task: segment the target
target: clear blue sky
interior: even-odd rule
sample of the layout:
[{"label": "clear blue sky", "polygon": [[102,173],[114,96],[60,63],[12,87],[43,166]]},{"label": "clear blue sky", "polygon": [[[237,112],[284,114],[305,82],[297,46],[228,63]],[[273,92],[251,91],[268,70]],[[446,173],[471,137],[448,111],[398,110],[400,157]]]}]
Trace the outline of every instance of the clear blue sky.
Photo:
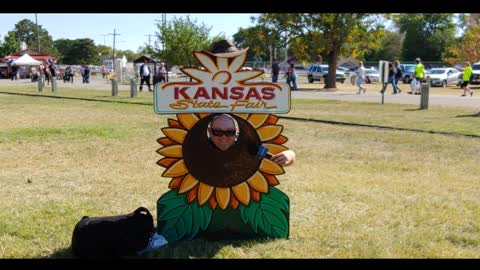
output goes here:
[{"label": "clear blue sky", "polygon": [[[162,13],[146,14],[74,14],[53,14],[37,13],[38,24],[48,31],[54,40],[59,39],[67,39],[90,38],[94,40],[95,44],[104,44],[108,46],[113,46],[113,35],[103,36],[107,34],[113,34],[114,29],[121,35],[116,37],[116,42],[115,47],[121,50],[125,50],[129,49],[136,52],[138,48],[148,42],[149,34],[153,35],[156,31],[156,20],[161,20]],[[210,35],[214,36],[220,33],[224,33],[230,39],[241,28],[253,26],[250,19],[253,15],[257,18],[258,14],[235,13],[221,13],[207,14],[195,13],[191,14],[167,13],[166,16],[167,21],[177,18],[189,15],[192,21],[196,19],[198,23],[203,23],[211,28]],[[13,30],[16,23],[23,19],[28,19],[35,23],[35,13],[21,14],[0,14],[0,39],[3,43],[4,38],[8,31]],[[153,45],[154,37],[151,37],[151,44]]]}]

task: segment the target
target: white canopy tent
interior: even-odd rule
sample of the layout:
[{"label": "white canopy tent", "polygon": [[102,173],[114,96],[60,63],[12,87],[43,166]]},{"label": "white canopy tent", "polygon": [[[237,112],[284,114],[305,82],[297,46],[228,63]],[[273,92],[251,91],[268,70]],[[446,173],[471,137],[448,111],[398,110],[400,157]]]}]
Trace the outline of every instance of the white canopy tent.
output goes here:
[{"label": "white canopy tent", "polygon": [[39,65],[43,63],[34,59],[29,55],[28,54],[24,54],[24,55],[17,59],[12,62],[12,64],[19,66],[22,65]]}]

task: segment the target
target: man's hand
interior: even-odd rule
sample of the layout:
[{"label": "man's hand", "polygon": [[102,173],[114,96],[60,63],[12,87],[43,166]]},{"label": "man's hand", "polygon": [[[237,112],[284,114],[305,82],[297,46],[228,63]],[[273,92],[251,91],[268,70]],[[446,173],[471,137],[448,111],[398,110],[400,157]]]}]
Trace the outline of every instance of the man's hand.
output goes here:
[{"label": "man's hand", "polygon": [[284,166],[288,166],[294,163],[296,154],[291,150],[286,150],[282,152],[274,155],[272,156],[271,160],[279,165]]}]

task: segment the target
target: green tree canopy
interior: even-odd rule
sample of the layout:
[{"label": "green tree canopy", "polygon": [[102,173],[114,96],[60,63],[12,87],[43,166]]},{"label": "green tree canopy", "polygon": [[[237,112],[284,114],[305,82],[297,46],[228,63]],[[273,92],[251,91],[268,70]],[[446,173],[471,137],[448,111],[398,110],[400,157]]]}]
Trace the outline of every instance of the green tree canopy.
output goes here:
[{"label": "green tree canopy", "polygon": [[0,43],[0,56],[4,56],[12,54],[20,50],[20,45],[18,41],[16,39],[15,32],[10,30],[4,38],[4,42]]},{"label": "green tree canopy", "polygon": [[63,39],[56,40],[54,44],[56,48],[61,54],[60,59],[60,63],[72,65],[73,64],[80,65],[87,64],[93,64],[97,65],[101,64],[97,47],[95,45],[93,40],[88,38],[84,39],[77,39],[73,40]]},{"label": "green tree canopy", "polygon": [[325,85],[326,88],[336,88],[335,76],[337,59],[339,55],[352,55],[356,57],[363,55],[370,48],[379,46],[378,39],[383,33],[383,25],[376,21],[377,15],[371,16],[361,13],[303,13],[299,14],[293,13],[286,13],[282,14],[272,13],[265,13],[258,18],[258,22],[264,26],[275,30],[285,43],[292,44],[297,59],[304,59],[308,57],[314,57],[310,60],[316,61],[321,56],[328,61],[329,67],[329,71],[327,81]]},{"label": "green tree canopy", "polygon": [[418,13],[414,14],[398,14],[393,17],[395,25],[396,25],[401,33],[405,33],[405,37],[402,50],[402,58],[405,60],[412,60],[419,56],[424,61],[440,61],[447,48],[453,44],[455,40],[455,35],[456,27],[453,14],[437,13]]},{"label": "green tree canopy", "polygon": [[[192,51],[197,50],[208,50],[212,42],[223,38],[222,36],[218,35],[211,39],[209,37],[209,33],[212,27],[208,27],[203,23],[199,25],[196,21],[192,21],[188,15],[185,19],[181,18],[175,18],[164,25],[157,23],[158,31],[155,33],[157,40],[153,46],[154,56],[166,61],[170,65],[190,66],[197,65],[195,58],[193,56]],[[165,48],[161,48],[161,44],[165,44]]]},{"label": "green tree canopy", "polygon": [[464,22],[465,28],[462,36],[460,37],[453,43],[447,48],[447,53],[443,54],[442,60],[452,65],[456,63],[468,61],[474,63],[480,60],[480,14],[476,13],[466,15],[461,15],[461,18]]},{"label": "green tree canopy", "polygon": [[246,61],[254,61],[256,56],[263,59],[270,59],[270,49],[274,50],[274,48],[281,48],[282,44],[277,32],[270,29],[261,25],[247,28],[240,28],[238,32],[233,35],[234,42],[237,47],[242,48],[249,48],[248,56]]},{"label": "green tree canopy", "polygon": [[365,61],[372,61],[387,60],[391,61],[398,60],[404,60],[401,57],[402,48],[403,40],[403,35],[397,32],[386,31],[384,36],[381,40],[378,48],[370,50],[365,56]]},{"label": "green tree canopy", "polygon": [[[13,32],[15,32],[17,41],[18,43],[25,42],[28,48],[35,50],[38,50],[37,37],[37,28],[35,23],[27,19],[24,19],[15,24]],[[38,25],[38,33],[40,44],[40,51],[47,54],[59,57],[59,53],[54,46],[52,37],[49,35],[47,30],[40,25]]]}]

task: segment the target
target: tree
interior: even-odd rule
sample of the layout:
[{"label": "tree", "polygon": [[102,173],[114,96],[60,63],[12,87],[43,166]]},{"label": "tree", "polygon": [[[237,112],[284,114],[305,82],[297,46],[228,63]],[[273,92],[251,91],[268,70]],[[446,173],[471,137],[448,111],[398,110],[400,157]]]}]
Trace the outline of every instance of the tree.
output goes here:
[{"label": "tree", "polygon": [[471,14],[468,16],[464,17],[466,28],[462,37],[459,38],[447,48],[447,52],[443,55],[442,60],[452,65],[459,62],[475,62],[480,60],[480,14]]},{"label": "tree", "polygon": [[365,61],[369,61],[390,60],[391,61],[399,59],[400,60],[404,60],[401,57],[402,47],[404,35],[397,32],[386,31],[384,38],[380,41],[380,45],[378,48],[370,50],[365,56]]},{"label": "tree", "polygon": [[73,59],[76,59],[76,63],[79,64],[100,64],[100,60],[97,49],[95,45],[93,40],[88,38],[83,38],[85,39],[76,39],[72,47],[70,55]]},{"label": "tree", "polygon": [[[13,31],[16,33],[17,43],[25,42],[28,48],[38,50],[37,37],[37,29],[36,24],[31,21],[27,19],[24,19],[15,24]],[[40,48],[41,52],[58,57],[59,53],[54,46],[52,37],[49,35],[47,30],[43,29],[41,25],[38,25],[38,33],[40,44]]]},{"label": "tree", "polygon": [[153,47],[154,46],[150,46],[147,44],[144,46],[140,46],[137,51],[139,55],[143,55],[151,57],[152,56],[157,53]]},{"label": "tree", "polygon": [[0,56],[4,56],[12,54],[16,52],[20,49],[20,45],[19,42],[17,42],[14,31],[9,31],[5,37],[4,36],[4,40],[0,45]]},{"label": "tree", "polygon": [[71,59],[71,55],[70,55],[74,42],[73,40],[67,39],[59,39],[54,41],[54,46],[59,53],[59,63],[64,64],[74,64],[74,59]]},{"label": "tree", "polygon": [[[189,15],[185,19],[181,18],[175,18],[164,25],[157,23],[158,30],[155,34],[157,39],[154,44],[153,50],[154,52],[154,56],[160,58],[171,65],[190,66],[197,65],[192,53],[195,50],[208,50],[212,42],[223,38],[222,36],[218,35],[211,39],[209,39],[209,33],[212,27],[208,27],[203,23],[199,25],[196,21],[191,21]],[[161,48],[160,44],[164,44],[165,48]]]},{"label": "tree", "polygon": [[281,41],[279,36],[277,36],[277,32],[265,27],[265,26],[260,25],[248,28],[240,28],[238,32],[233,35],[234,42],[237,47],[242,48],[249,48],[248,56],[247,57],[247,61],[253,61],[257,58],[268,59],[270,58],[270,48],[281,48]]},{"label": "tree", "polygon": [[309,55],[318,59],[321,56],[326,59],[329,65],[329,71],[325,86],[327,88],[336,88],[336,67],[337,59],[340,54],[347,55],[363,55],[369,48],[378,46],[379,37],[383,34],[383,26],[375,21],[376,16],[370,16],[360,13],[351,13],[347,14],[343,13],[307,13],[297,14],[289,13],[279,14],[265,13],[258,18],[258,22],[264,26],[277,31],[279,37],[283,37],[284,44],[292,44],[296,52],[300,54],[296,58],[301,58]]},{"label": "tree", "polygon": [[102,56],[111,56],[113,55],[113,51],[112,47],[103,45],[97,45],[97,52]]},{"label": "tree", "polygon": [[76,40],[60,39],[55,41],[54,44],[56,48],[61,54],[60,59],[61,64],[70,64],[68,65],[77,64],[100,64],[100,59],[98,53],[97,47],[95,45],[93,39],[77,39]]},{"label": "tree", "polygon": [[126,51],[122,51],[126,58],[128,62],[132,62],[141,56],[139,54],[134,52],[131,50],[124,50]]},{"label": "tree", "polygon": [[403,45],[402,54],[403,59],[410,59],[412,60],[419,56],[424,61],[440,61],[442,57],[442,53],[444,53],[448,47],[454,43],[456,26],[454,22],[454,14],[436,13],[418,13],[416,14],[401,14],[394,16],[394,22],[401,33],[405,33],[405,37]]}]

